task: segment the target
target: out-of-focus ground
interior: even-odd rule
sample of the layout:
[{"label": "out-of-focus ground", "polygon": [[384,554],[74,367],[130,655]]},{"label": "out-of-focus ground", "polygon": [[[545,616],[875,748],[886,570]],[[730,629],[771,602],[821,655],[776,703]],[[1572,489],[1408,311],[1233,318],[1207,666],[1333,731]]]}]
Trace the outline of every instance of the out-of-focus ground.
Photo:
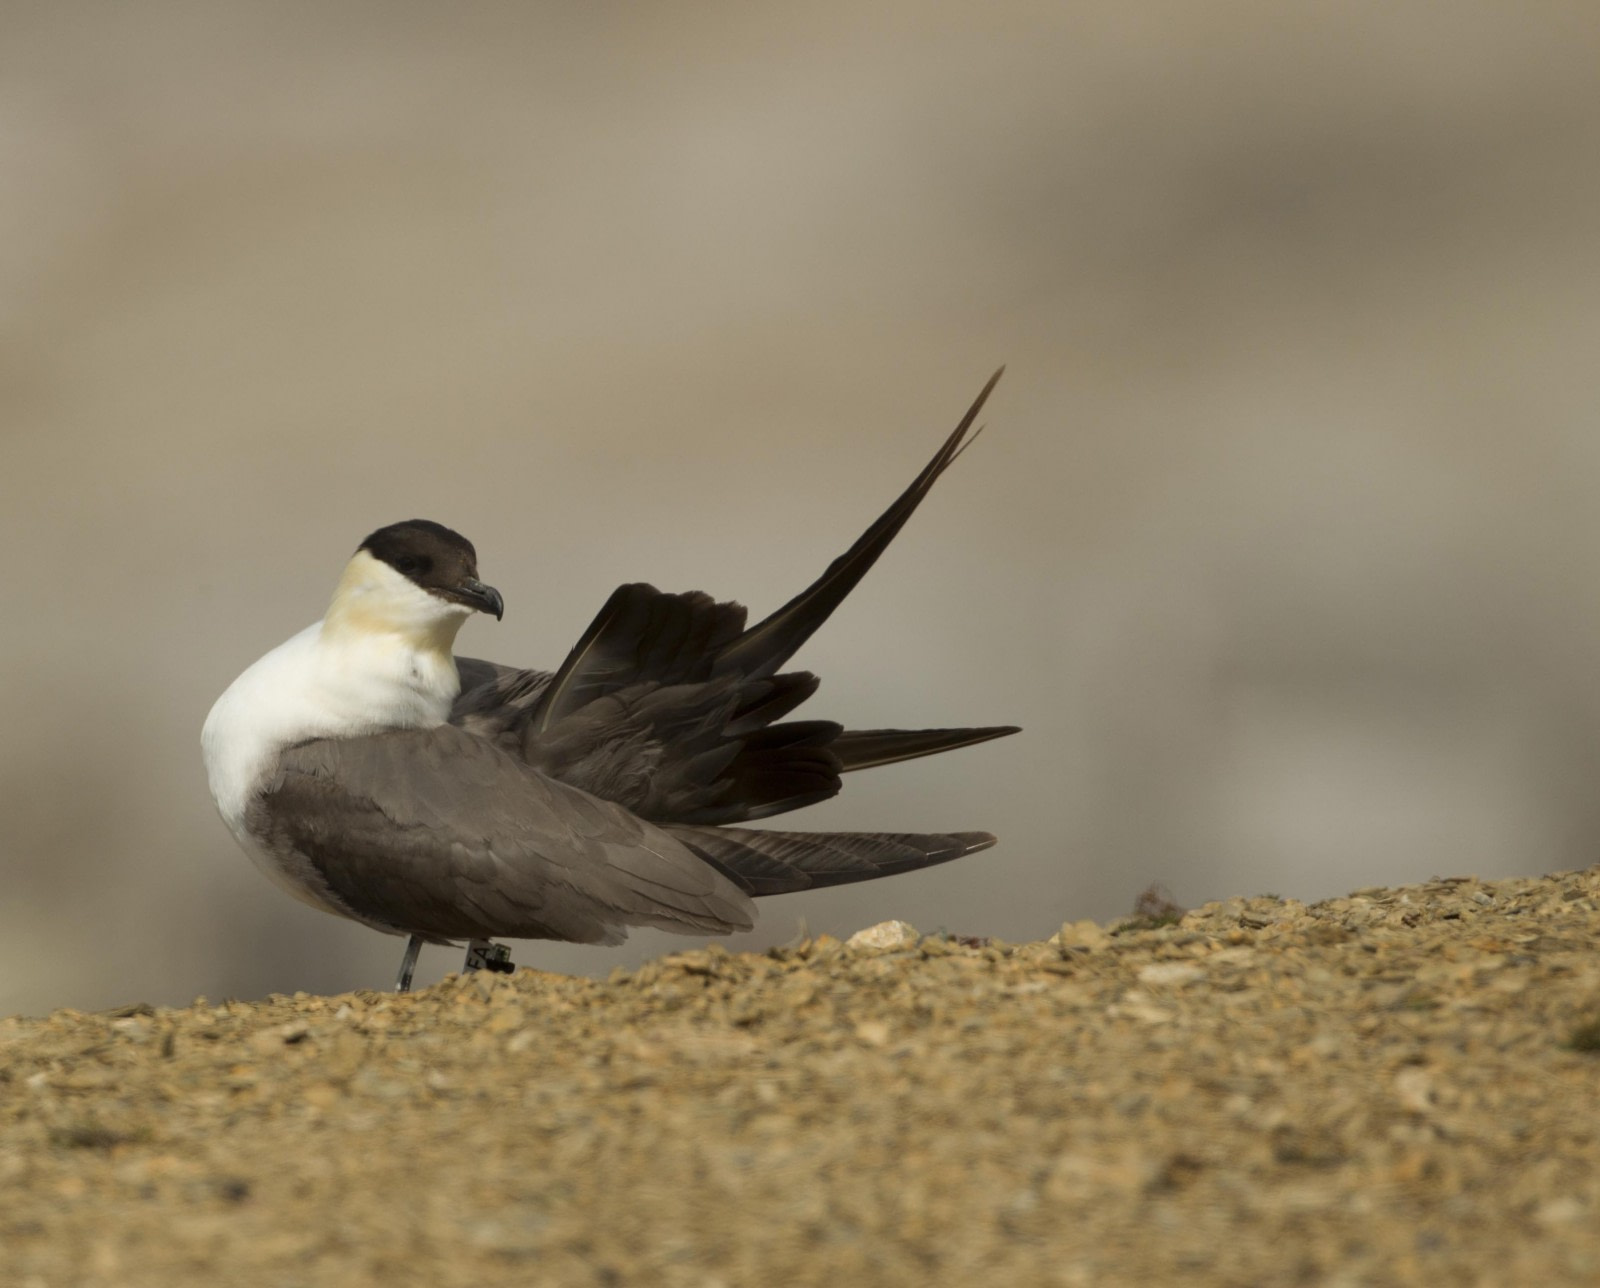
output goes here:
[{"label": "out-of-focus ground", "polygon": [[1545,878],[1368,889],[1313,906],[1267,897],[1210,904],[1169,925],[1137,929],[1071,922],[1048,942],[967,944],[891,925],[877,952],[823,938],[761,956],[692,949],[598,981],[538,972],[463,977],[411,997],[364,993],[0,1021],[0,1279],[19,1288],[200,1285],[759,1284],[1043,1284],[1592,1285],[1600,1274],[1600,1053],[1600,869]]},{"label": "out-of-focus ground", "polygon": [[[1600,847],[1600,435],[1594,431],[1600,339],[1600,26],[1590,5],[979,5],[9,4],[0,15],[0,756],[0,1013],[383,983],[400,945],[283,899],[247,865],[210,811],[195,740],[210,701],[247,662],[318,615],[344,556],[376,525],[420,515],[464,529],[510,611],[466,629],[463,651],[553,666],[619,581],[702,588],[769,610],[821,569],[909,478],[997,362],[1010,363],[983,437],[800,662],[825,677],[809,711],[857,726],[1023,722],[1021,738],[849,779],[843,797],[804,816],[814,827],[995,829],[1000,849],[918,876],[771,903],[746,948],[901,915],[922,926],[1036,939],[1067,918],[1116,915],[1156,879],[1185,903],[1264,889],[1301,897],[1449,873],[1505,874],[1587,865]],[[641,934],[624,950],[519,949],[541,968],[599,973],[662,951],[668,940]],[[430,951],[424,979],[457,963]]]}]

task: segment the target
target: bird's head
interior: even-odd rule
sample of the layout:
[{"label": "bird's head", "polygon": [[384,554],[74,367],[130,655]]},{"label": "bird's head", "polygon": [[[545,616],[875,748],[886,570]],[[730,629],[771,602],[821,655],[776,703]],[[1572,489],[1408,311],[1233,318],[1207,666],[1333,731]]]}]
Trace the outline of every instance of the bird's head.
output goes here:
[{"label": "bird's head", "polygon": [[367,536],[349,562],[337,587],[326,621],[335,628],[400,635],[418,642],[448,648],[461,624],[474,611],[492,613],[498,620],[504,614],[500,592],[478,580],[475,549],[469,540],[445,526],[426,520],[409,520],[382,528]]}]

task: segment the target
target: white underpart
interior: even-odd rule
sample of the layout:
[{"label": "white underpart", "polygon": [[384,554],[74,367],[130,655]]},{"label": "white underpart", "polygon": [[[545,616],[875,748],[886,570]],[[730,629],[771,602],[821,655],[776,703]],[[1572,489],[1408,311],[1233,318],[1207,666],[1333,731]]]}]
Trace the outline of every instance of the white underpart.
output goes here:
[{"label": "white underpart", "polygon": [[326,617],[287,640],[246,669],[213,705],[202,731],[202,750],[211,793],[223,820],[258,867],[292,894],[319,907],[323,903],[284,870],[280,860],[257,843],[245,827],[251,802],[268,786],[281,750],[309,738],[358,736],[386,729],[434,727],[445,722],[460,688],[452,651],[455,635],[472,610],[433,596],[363,550],[348,563]]}]

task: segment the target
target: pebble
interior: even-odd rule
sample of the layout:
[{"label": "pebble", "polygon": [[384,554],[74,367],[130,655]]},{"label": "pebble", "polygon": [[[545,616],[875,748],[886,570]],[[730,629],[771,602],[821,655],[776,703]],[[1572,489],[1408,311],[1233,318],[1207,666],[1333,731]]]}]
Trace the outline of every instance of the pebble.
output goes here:
[{"label": "pebble", "polygon": [[1090,951],[1106,947],[1112,942],[1112,937],[1106,929],[1091,920],[1081,920],[1063,924],[1056,938],[1057,943],[1065,956],[1073,950]]},{"label": "pebble", "polygon": [[1140,983],[1152,986],[1179,986],[1191,983],[1204,978],[1205,973],[1201,968],[1182,962],[1161,962],[1150,964],[1139,969],[1136,976]]},{"label": "pebble", "polygon": [[890,920],[875,924],[854,933],[845,943],[848,948],[859,950],[889,952],[914,949],[922,938],[916,928],[904,921]]}]

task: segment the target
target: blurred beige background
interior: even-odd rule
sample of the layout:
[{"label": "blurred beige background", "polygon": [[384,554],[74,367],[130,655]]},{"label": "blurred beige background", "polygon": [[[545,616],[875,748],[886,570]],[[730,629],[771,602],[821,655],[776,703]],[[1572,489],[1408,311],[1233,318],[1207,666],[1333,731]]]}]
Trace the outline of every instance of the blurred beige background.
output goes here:
[{"label": "blurred beige background", "polygon": [[[464,529],[509,612],[463,633],[464,652],[552,667],[620,580],[703,588],[768,611],[822,569],[911,477],[996,363],[1010,363],[983,436],[801,661],[825,679],[808,711],[859,726],[1023,722],[1021,738],[849,779],[843,797],[802,817],[816,827],[995,829],[1000,849],[914,877],[766,903],[754,945],[901,916],[924,928],[1033,938],[1071,917],[1121,915],[1153,880],[1187,903],[1264,890],[1306,897],[1451,873],[1507,874],[1590,864],[1600,850],[1600,378],[1600,22],[1590,4],[1280,6],[1242,3],[378,4],[9,4],[0,9],[0,578],[0,1012],[387,985],[402,945],[286,900],[249,867],[210,809],[196,743],[208,704],[246,663],[320,614],[340,564],[370,528],[419,515]],[[601,972],[683,942],[643,933],[619,951],[520,945],[523,964]],[[458,963],[429,949],[427,979]]]}]

